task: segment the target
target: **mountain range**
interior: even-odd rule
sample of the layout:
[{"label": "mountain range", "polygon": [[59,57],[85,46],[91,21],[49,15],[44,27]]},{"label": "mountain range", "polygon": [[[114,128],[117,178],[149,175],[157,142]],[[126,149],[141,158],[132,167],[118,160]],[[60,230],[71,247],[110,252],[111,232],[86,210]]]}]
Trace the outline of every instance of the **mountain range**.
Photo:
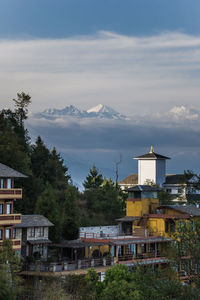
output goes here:
[{"label": "mountain range", "polygon": [[68,116],[75,118],[95,118],[104,119],[102,118],[120,120],[125,120],[128,118],[127,117],[119,113],[110,107],[105,105],[100,104],[87,110],[81,110],[72,105],[69,105],[62,109],[50,108],[45,110],[40,113],[35,114],[36,117],[42,118],[53,119],[61,117],[70,117]]}]

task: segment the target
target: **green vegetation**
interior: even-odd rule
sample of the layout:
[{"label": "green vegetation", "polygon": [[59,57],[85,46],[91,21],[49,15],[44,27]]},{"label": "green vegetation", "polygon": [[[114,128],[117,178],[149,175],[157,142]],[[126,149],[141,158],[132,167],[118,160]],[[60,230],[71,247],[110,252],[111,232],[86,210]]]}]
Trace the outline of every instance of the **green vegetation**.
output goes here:
[{"label": "green vegetation", "polygon": [[20,259],[16,252],[12,250],[12,245],[10,241],[9,240],[5,240],[0,248],[0,300],[2,300],[6,299],[11,300],[16,299],[17,294],[22,291],[22,282],[21,278],[17,275],[17,273],[20,269]]}]

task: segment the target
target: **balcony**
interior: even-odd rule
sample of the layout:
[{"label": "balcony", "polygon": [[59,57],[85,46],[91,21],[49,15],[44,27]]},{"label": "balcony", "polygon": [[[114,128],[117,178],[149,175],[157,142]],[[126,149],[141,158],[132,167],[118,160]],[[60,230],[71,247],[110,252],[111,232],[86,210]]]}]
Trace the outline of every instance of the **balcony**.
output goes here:
[{"label": "balcony", "polygon": [[22,189],[16,189],[12,188],[14,189],[0,189],[0,199],[22,199]]},{"label": "balcony", "polygon": [[1,214],[0,217],[0,225],[11,225],[20,224],[21,222],[21,214]]},{"label": "balcony", "polygon": [[[12,242],[13,250],[17,250],[21,249],[21,239],[11,239],[10,241]],[[4,245],[3,244],[3,241],[4,240],[0,241],[0,246]]]}]

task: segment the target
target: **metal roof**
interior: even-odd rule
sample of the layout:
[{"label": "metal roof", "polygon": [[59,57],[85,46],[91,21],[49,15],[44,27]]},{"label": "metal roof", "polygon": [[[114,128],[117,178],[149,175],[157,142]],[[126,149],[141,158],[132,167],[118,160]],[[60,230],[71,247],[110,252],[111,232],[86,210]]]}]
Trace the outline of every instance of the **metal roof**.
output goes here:
[{"label": "metal roof", "polygon": [[155,192],[160,190],[160,188],[154,186],[148,185],[136,185],[130,188],[126,189],[127,192]]},{"label": "metal roof", "polygon": [[85,243],[80,239],[75,239],[77,240],[64,240],[59,243],[55,243],[51,245],[58,248],[83,248],[88,245]]},{"label": "metal roof", "polygon": [[198,208],[194,205],[163,205],[158,208],[170,208],[183,213],[188,214],[192,217],[193,216],[200,216],[200,208]]},{"label": "metal roof", "polygon": [[149,153],[135,157],[134,159],[152,159],[161,160],[170,159],[170,158],[156,153],[154,152],[149,152]]},{"label": "metal roof", "polygon": [[165,242],[171,242],[172,240],[172,239],[164,237],[149,237],[147,238],[135,238],[128,240],[125,239],[121,240],[112,240],[111,243],[115,245],[119,245],[136,244],[143,244],[148,243]]},{"label": "metal roof", "polygon": [[141,217],[133,217],[125,216],[125,217],[117,219],[115,220],[118,221],[131,222],[132,221],[141,219]]},{"label": "metal roof", "polygon": [[16,178],[27,178],[27,176],[7,166],[1,163],[0,164],[0,177]]},{"label": "metal roof", "polygon": [[53,243],[48,239],[38,239],[34,240],[28,240],[29,243],[34,245],[35,244],[48,244]]},{"label": "metal roof", "polygon": [[47,218],[42,215],[22,215],[22,220],[21,224],[18,224],[14,225],[14,228],[18,228],[33,227],[41,227],[39,226],[47,227],[54,226],[54,224],[50,222]]}]

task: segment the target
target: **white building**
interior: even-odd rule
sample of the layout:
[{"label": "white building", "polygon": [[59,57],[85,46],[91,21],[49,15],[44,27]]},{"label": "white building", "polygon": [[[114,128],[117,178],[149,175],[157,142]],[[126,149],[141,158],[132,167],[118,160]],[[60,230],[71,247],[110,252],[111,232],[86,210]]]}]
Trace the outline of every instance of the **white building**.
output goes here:
[{"label": "white building", "polygon": [[122,190],[129,188],[135,185],[156,184],[165,189],[169,194],[173,195],[171,199],[178,201],[185,201],[186,203],[188,197],[195,199],[199,197],[199,191],[192,189],[192,180],[186,182],[186,178],[185,178],[184,174],[166,174],[166,160],[171,158],[155,153],[153,147],[151,146],[150,152],[146,154],[135,157],[134,159],[138,160],[138,174],[132,174],[122,180],[119,184]]}]

